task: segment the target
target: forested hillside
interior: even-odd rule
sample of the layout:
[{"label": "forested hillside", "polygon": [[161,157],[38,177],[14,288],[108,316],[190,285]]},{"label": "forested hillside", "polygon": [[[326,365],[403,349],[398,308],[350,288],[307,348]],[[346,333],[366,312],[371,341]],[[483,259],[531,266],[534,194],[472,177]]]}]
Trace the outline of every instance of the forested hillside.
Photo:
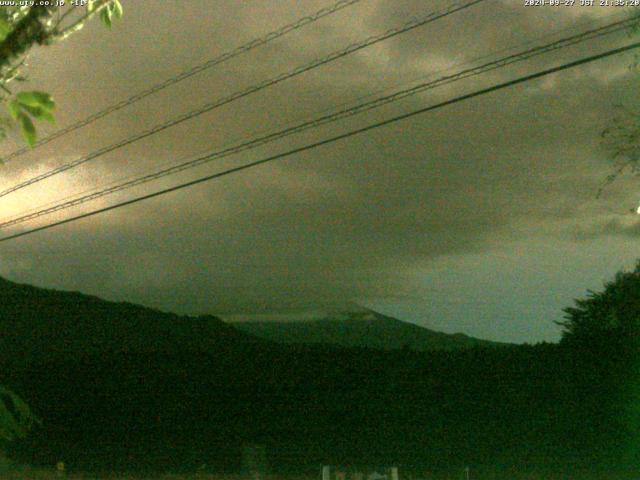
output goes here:
[{"label": "forested hillside", "polygon": [[[43,426],[12,447],[12,455],[23,462],[50,464],[63,458],[71,468],[94,470],[188,470],[205,463],[213,470],[238,471],[242,446],[257,443],[266,445],[273,472],[315,472],[321,463],[360,464],[398,464],[409,470],[445,474],[470,464],[476,471],[531,472],[617,471],[632,468],[637,459],[626,446],[635,438],[621,407],[626,406],[630,350],[609,344],[586,348],[582,342],[566,342],[560,345],[512,346],[429,352],[321,346],[285,346],[254,340],[217,321],[174,316],[131,305],[116,304],[78,294],[43,290],[3,281],[1,320],[4,346],[13,340],[7,335],[19,328],[44,350],[35,355],[27,341],[2,350],[2,383],[23,397],[43,421]],[[77,333],[93,337],[82,341]],[[126,326],[130,318],[136,327]]]}]

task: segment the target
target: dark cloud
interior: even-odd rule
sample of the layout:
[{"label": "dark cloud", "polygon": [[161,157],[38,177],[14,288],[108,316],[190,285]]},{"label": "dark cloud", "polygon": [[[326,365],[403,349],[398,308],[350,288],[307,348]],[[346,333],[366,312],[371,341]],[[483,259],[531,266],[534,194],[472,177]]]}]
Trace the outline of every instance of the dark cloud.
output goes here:
[{"label": "dark cloud", "polygon": [[[638,103],[634,74],[625,69],[631,56],[623,56],[452,106],[234,176],[2,245],[0,273],[15,279],[149,304],[183,312],[236,313],[320,309],[362,299],[390,299],[424,312],[429,299],[415,292],[415,268],[427,273],[441,258],[454,258],[450,271],[465,272],[470,256],[514,248],[537,259],[528,247],[532,241],[562,242],[567,251],[581,249],[574,225],[608,218],[609,210],[630,201],[629,183],[615,183],[600,201],[593,197],[609,168],[597,135],[614,113],[613,102]],[[602,11],[527,9],[516,2],[491,1],[210,113],[2,200],[6,217],[79,191],[90,189],[308,118],[377,90],[406,82],[460,62],[574,25],[602,21]],[[74,121],[136,91],[320,7],[325,2],[191,1],[186,4],[147,1],[143,9],[136,3],[127,4],[125,18],[110,33],[93,24],[66,43],[35,53],[31,62],[33,84],[44,85],[57,96],[61,126]],[[0,185],[8,185],[246,86],[425,12],[424,1],[364,2],[266,47],[195,77],[3,167]],[[520,66],[444,88],[211,165],[88,205],[85,210],[299,145],[571,58],[626,41],[623,35],[599,43],[571,49]],[[620,234],[637,236],[638,224],[606,223],[580,238],[595,241]],[[525,292],[498,296],[512,313]],[[531,327],[527,339],[549,338],[548,330]],[[627,244],[611,243],[614,257],[627,255]],[[504,339],[523,325],[504,320]],[[430,10],[449,4],[429,1]],[[581,276],[564,279],[580,286]],[[540,273],[524,271],[522,281]],[[488,326],[485,335],[501,336]],[[450,317],[452,324],[461,325],[459,316]]]},{"label": "dark cloud", "polygon": [[[604,220],[593,225],[577,229],[575,234],[577,239],[582,240],[591,240],[596,238],[621,236],[636,239],[640,236],[640,221],[635,219],[631,220],[627,219],[613,218],[614,219]],[[629,213],[636,213],[634,208]]]}]

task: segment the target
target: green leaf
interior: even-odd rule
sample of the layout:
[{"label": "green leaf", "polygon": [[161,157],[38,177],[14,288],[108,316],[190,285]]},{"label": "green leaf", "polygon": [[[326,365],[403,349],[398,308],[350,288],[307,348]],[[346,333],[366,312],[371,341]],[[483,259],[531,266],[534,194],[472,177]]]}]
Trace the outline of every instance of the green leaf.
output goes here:
[{"label": "green leaf", "polygon": [[29,91],[25,92],[21,92],[16,95],[16,99],[20,104],[33,107],[40,107],[48,111],[52,111],[55,107],[55,103],[49,94],[44,92],[36,91]]},{"label": "green leaf", "polygon": [[47,121],[51,123],[56,123],[53,114],[49,111],[40,106],[35,107],[27,105],[23,105],[23,109],[33,116],[35,119]]},{"label": "green leaf", "polygon": [[21,112],[18,117],[18,120],[21,126],[21,130],[24,137],[26,141],[29,146],[33,146],[36,141],[36,130],[34,125],[32,121],[27,114]]},{"label": "green leaf", "polygon": [[111,18],[112,14],[109,7],[105,7],[107,8],[103,8],[100,12],[100,16],[101,20],[107,28],[111,28],[112,23]]},{"label": "green leaf", "polygon": [[42,421],[33,414],[26,403],[14,393],[0,385],[0,396],[5,397],[9,397],[13,406],[11,410],[7,408],[4,402],[0,402],[0,438],[8,441],[12,441],[24,437],[35,424],[42,424]]},{"label": "green leaf", "polygon": [[14,99],[9,102],[7,106],[9,113],[14,120],[18,120],[18,117],[21,112],[22,109],[19,103]]},{"label": "green leaf", "polygon": [[119,0],[113,0],[112,9],[112,13],[115,18],[118,19],[122,18],[123,14],[123,8]]},{"label": "green leaf", "polygon": [[111,0],[100,12],[100,16],[101,20],[107,28],[111,28],[114,17],[116,19],[122,18],[123,14],[123,8],[119,0]]},{"label": "green leaf", "polygon": [[4,40],[8,34],[12,31],[12,27],[10,23],[5,19],[4,18],[0,18],[0,41]]}]

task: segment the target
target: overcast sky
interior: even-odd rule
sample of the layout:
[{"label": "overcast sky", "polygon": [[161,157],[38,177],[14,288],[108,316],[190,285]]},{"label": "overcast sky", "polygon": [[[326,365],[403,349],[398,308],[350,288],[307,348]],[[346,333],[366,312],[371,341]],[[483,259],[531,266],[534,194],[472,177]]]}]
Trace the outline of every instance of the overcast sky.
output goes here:
[{"label": "overcast sky", "polygon": [[[531,342],[558,340],[562,309],[640,258],[640,223],[629,210],[640,203],[640,180],[624,176],[596,199],[596,190],[612,168],[598,136],[617,113],[615,104],[638,107],[638,72],[629,70],[634,54],[624,54],[438,110],[273,163],[101,215],[0,244],[0,274],[8,279],[52,288],[77,290],[115,300],[126,300],[180,313],[230,316],[325,311],[353,301],[430,328],[504,341]],[[459,69],[478,57],[503,55],[508,47],[524,48],[610,22],[624,13],[615,7],[525,7],[523,0],[488,1],[267,89],[1,199],[0,216],[7,219],[32,208],[137,175],[323,114],[376,92],[391,92],[448,68]],[[330,4],[330,0],[146,0],[142,2],[123,1],[126,16],[109,31],[96,21],[62,44],[34,50],[28,65],[29,87],[50,91],[58,103],[58,127],[63,127],[154,84]],[[451,3],[438,0],[363,0],[356,5],[180,83],[0,167],[0,188],[5,188],[202,105]],[[631,42],[627,34],[618,34],[433,90],[401,102],[33,222],[6,231],[16,232],[282,151],[528,73]],[[17,134],[0,149],[6,155],[20,146]]]}]

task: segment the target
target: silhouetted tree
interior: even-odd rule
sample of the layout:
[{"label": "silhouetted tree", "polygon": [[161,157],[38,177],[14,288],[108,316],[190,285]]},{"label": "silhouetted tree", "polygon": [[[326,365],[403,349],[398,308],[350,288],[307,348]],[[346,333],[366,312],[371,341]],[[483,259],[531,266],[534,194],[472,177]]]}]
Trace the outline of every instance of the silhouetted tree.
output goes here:
[{"label": "silhouetted tree", "polygon": [[640,330],[640,260],[634,270],[629,272],[620,271],[615,275],[615,280],[605,283],[603,292],[594,292],[589,290],[587,298],[575,300],[575,307],[564,308],[565,320],[557,323],[563,327],[563,342],[568,343],[576,342],[587,343],[615,342],[632,347],[636,347]]},{"label": "silhouetted tree", "polygon": [[[589,414],[584,416],[586,426],[590,418],[599,418],[598,424],[589,427],[592,434],[600,444],[600,452],[609,451],[608,460],[619,465],[637,466],[640,460],[640,267],[640,260],[630,272],[618,271],[613,281],[607,282],[601,292],[589,291],[587,298],[574,301],[576,306],[564,309],[566,321],[558,323],[564,327],[562,343],[574,352],[571,369],[576,376],[578,389],[584,392],[580,407]],[[605,431],[602,425],[608,425]]]}]

